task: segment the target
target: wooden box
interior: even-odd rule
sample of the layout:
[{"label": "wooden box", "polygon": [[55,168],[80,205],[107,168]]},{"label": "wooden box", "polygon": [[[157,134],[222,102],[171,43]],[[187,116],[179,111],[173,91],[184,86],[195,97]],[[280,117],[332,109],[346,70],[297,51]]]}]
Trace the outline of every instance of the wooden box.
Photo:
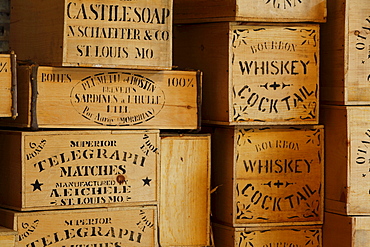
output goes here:
[{"label": "wooden box", "polygon": [[293,225],[321,224],[323,219],[323,126],[282,127],[240,127],[226,128],[216,127],[212,133],[212,188],[218,188],[212,195],[212,213],[214,221],[235,227]]},{"label": "wooden box", "polygon": [[210,136],[202,134],[190,135],[175,135],[161,134],[161,176],[159,218],[160,240],[161,246],[210,246],[210,140]]},{"label": "wooden box", "polygon": [[18,98],[19,117],[14,121],[9,121],[3,125],[22,127],[30,127],[34,129],[43,128],[66,128],[133,129],[198,129],[200,98],[197,93],[200,88],[201,73],[196,71],[138,70],[107,69],[89,68],[72,68],[37,66],[26,66],[18,66],[19,93]]},{"label": "wooden box", "polygon": [[137,0],[133,1],[121,0],[75,0],[71,1],[61,0],[34,0],[30,1],[18,0],[12,0],[11,3],[10,48],[18,54],[20,60],[31,60],[42,65],[59,66],[115,67],[141,69],[170,69],[172,65],[172,0]]},{"label": "wooden box", "polygon": [[14,247],[15,245],[15,241],[17,234],[17,232],[11,229],[10,229],[0,226],[0,246],[3,247]]},{"label": "wooden box", "polygon": [[257,24],[229,22],[187,25],[176,25],[174,31],[174,64],[183,67],[194,67],[204,72],[203,83],[203,100],[202,117],[205,122],[210,123],[233,125],[265,125],[318,124],[318,108],[319,28],[318,24]]},{"label": "wooden box", "polygon": [[24,211],[35,210],[46,210],[66,208],[82,208],[127,205],[158,204],[158,189],[159,135],[158,131],[39,131],[35,132],[21,131],[0,131],[0,189],[0,206]]},{"label": "wooden box", "polygon": [[15,118],[17,115],[17,89],[16,66],[16,56],[13,52],[12,54],[0,54],[0,113],[0,117],[11,117]]},{"label": "wooden box", "polygon": [[153,206],[145,207],[116,207],[96,209],[66,210],[41,211],[31,212],[19,212],[8,210],[0,209],[0,220],[2,224],[18,232],[18,236],[16,242],[16,247],[66,246],[74,247],[78,246],[103,246],[116,247],[120,246],[147,247],[153,247],[158,246],[157,241],[157,208]]},{"label": "wooden box", "polygon": [[174,0],[174,23],[190,23],[228,21],[244,21],[267,22],[326,22],[326,0],[311,0],[307,1],[297,0],[265,0],[261,1],[251,0],[225,0],[221,1],[209,0]]},{"label": "wooden box", "polygon": [[370,59],[369,52],[370,43],[369,39],[370,21],[369,17],[370,7],[370,1],[356,0],[328,0],[328,23],[321,25],[321,45],[322,47],[320,56],[321,60],[321,70],[320,77],[322,102],[329,104],[359,105],[370,104]]},{"label": "wooden box", "polygon": [[335,214],[326,212],[325,215],[325,222],[323,228],[323,245],[329,247],[333,246],[338,247],[364,247],[369,245],[370,241],[370,216],[354,216],[354,217]]},{"label": "wooden box", "polygon": [[325,126],[326,130],[325,137],[325,178],[326,182],[325,193],[325,207],[326,211],[335,212],[350,215],[370,215],[370,172],[369,168],[370,162],[369,150],[370,146],[370,132],[369,128],[370,114],[370,106],[334,106],[326,105],[322,107],[322,122]]},{"label": "wooden box", "polygon": [[[242,246],[271,247],[296,247],[301,246],[322,247],[322,226],[318,225],[310,226],[296,226],[274,227],[265,228],[263,227],[256,227],[234,228],[218,224],[213,224],[214,239],[216,247],[238,247]],[[327,247],[331,247],[329,244]]]}]

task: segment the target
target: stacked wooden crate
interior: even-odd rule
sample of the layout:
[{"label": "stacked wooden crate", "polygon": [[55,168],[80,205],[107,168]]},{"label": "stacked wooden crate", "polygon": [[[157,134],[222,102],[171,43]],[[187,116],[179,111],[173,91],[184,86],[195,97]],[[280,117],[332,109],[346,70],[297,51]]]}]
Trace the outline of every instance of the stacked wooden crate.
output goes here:
[{"label": "stacked wooden crate", "polygon": [[202,120],[205,131],[212,133],[212,185],[215,190],[212,195],[213,232],[216,246],[322,246],[323,198],[323,126],[318,125],[319,67],[319,23],[325,21],[326,1],[216,1],[174,0],[174,65],[199,69],[203,71]]},{"label": "stacked wooden crate", "polygon": [[370,215],[370,202],[369,163],[368,150],[369,146],[370,96],[369,83],[370,79],[369,50],[370,44],[368,40],[370,25],[369,13],[370,9],[370,2],[355,0],[328,0],[328,22],[322,26],[322,67],[321,71],[322,107],[322,122],[326,127],[326,174],[325,205],[324,242],[325,246],[352,247],[368,246],[370,239],[369,231]]},{"label": "stacked wooden crate", "polygon": [[[184,71],[172,70],[172,0],[132,1],[109,0],[104,2],[96,0],[70,1],[12,0],[10,46],[18,54],[18,98],[19,116],[15,119],[2,119],[1,126],[13,129],[0,131],[1,186],[0,205],[5,208],[0,210],[1,224],[18,231],[16,246],[159,246],[191,246],[193,242],[205,246],[209,244],[209,135],[170,135],[160,134],[164,130],[182,132],[199,129],[199,116],[201,73],[197,71]],[[178,202],[175,209],[183,215],[175,215],[169,208],[174,201]],[[160,228],[174,231],[177,235],[172,239]],[[192,240],[186,239],[189,234],[201,236]],[[182,225],[168,219],[182,220]],[[204,207],[199,212],[193,208]],[[195,182],[189,182],[192,175]],[[166,198],[167,192],[172,197]]]}]

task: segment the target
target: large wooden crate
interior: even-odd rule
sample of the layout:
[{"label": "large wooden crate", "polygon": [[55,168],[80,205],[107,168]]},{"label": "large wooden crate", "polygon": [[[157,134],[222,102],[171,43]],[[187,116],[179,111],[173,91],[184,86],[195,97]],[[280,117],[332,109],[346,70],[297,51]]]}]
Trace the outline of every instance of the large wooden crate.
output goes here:
[{"label": "large wooden crate", "polygon": [[0,189],[0,206],[24,211],[35,210],[47,210],[65,208],[84,208],[125,205],[158,204],[158,192],[159,132],[154,131],[42,131],[38,132],[18,131],[0,131]]},{"label": "large wooden crate", "polygon": [[321,25],[321,45],[322,47],[320,56],[321,60],[321,70],[320,77],[322,101],[328,104],[361,105],[370,104],[370,71],[369,48],[370,44],[369,39],[370,22],[369,17],[370,5],[370,1],[354,0],[328,0],[328,23]]},{"label": "large wooden crate", "polygon": [[174,31],[174,64],[183,67],[193,67],[204,71],[203,84],[203,100],[202,117],[205,122],[232,125],[244,125],[248,124],[261,125],[318,124],[318,118],[319,26],[315,24],[261,24],[228,22],[186,25],[176,25]]},{"label": "large wooden crate", "polygon": [[157,241],[157,208],[154,206],[139,207],[116,207],[96,209],[64,210],[25,212],[19,212],[8,210],[0,209],[0,223],[18,232],[18,236],[16,240],[16,247],[67,246],[109,246],[116,247],[120,246],[147,247],[153,247],[158,246]]},{"label": "large wooden crate", "polygon": [[0,54],[0,113],[0,117],[11,117],[15,118],[17,115],[17,89],[16,66],[16,56],[13,52],[12,54]]},{"label": "large wooden crate", "polygon": [[323,217],[323,126],[281,127],[239,127],[227,128],[216,127],[212,133],[212,187],[217,189],[212,195],[212,213],[214,221],[235,227],[252,226],[322,224]]},{"label": "large wooden crate", "polygon": [[325,212],[325,222],[323,228],[323,246],[332,247],[362,247],[369,246],[370,240],[370,216],[346,216]]},{"label": "large wooden crate", "polygon": [[154,129],[198,129],[200,98],[197,93],[200,88],[201,73],[196,71],[138,70],[107,69],[89,68],[72,68],[37,66],[18,66],[18,79],[19,83],[18,98],[19,117],[14,121],[9,121],[3,125],[22,127],[30,127],[34,129],[43,128],[78,128],[121,129],[125,128]]},{"label": "large wooden crate", "polygon": [[369,128],[370,114],[370,106],[334,106],[326,105],[322,107],[322,123],[326,126],[325,139],[325,175],[326,179],[325,196],[325,207],[327,211],[351,215],[370,215],[370,176],[369,171],[370,159],[369,154],[370,132]]},{"label": "large wooden crate", "polygon": [[253,0],[225,0],[221,1],[207,0],[174,0],[174,22],[177,23],[215,22],[222,21],[244,21],[267,22],[326,22],[326,0],[312,0],[308,1],[294,0],[263,0],[259,1]]},{"label": "large wooden crate", "polygon": [[[275,227],[263,228],[265,227],[258,227],[250,228],[252,227],[234,228],[218,224],[213,224],[213,230],[215,243],[215,247],[238,247],[242,246],[273,247],[296,247],[301,246],[322,247],[322,226],[318,225],[310,226],[297,226]],[[329,244],[327,247],[331,247]]]},{"label": "large wooden crate", "polygon": [[15,245],[15,241],[17,234],[17,232],[11,229],[10,229],[0,226],[0,246],[3,247],[14,247]]},{"label": "large wooden crate", "polygon": [[210,246],[210,140],[210,135],[169,135],[161,134],[161,176],[159,218],[160,240],[161,246]]},{"label": "large wooden crate", "polygon": [[137,0],[133,1],[119,0],[75,0],[71,1],[61,0],[52,0],[48,1],[40,0],[25,1],[21,0],[11,0],[10,48],[16,52],[21,60],[31,60],[42,65],[61,66],[114,67],[149,69],[170,69],[172,65],[172,0]]}]

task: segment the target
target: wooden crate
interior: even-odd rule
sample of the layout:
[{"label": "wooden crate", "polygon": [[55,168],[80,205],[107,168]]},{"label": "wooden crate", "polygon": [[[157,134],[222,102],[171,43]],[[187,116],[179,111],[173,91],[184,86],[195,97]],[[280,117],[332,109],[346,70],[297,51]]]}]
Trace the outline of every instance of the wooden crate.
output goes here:
[{"label": "wooden crate", "polygon": [[18,236],[16,240],[16,247],[21,247],[62,246],[115,246],[152,247],[157,246],[157,208],[153,206],[139,207],[115,207],[96,209],[66,210],[41,211],[31,212],[22,212],[0,209],[0,220],[2,224],[18,232]]},{"label": "wooden crate", "polygon": [[210,136],[197,134],[195,135],[167,135],[161,134],[161,175],[160,198],[159,217],[160,241],[161,246],[210,246]]},{"label": "wooden crate", "polygon": [[104,69],[92,68],[72,68],[37,66],[18,66],[19,95],[18,99],[19,117],[15,120],[0,124],[10,126],[38,128],[66,128],[133,129],[198,129],[200,98],[197,93],[200,88],[201,73],[196,71],[138,70]]},{"label": "wooden crate", "polygon": [[[275,227],[266,228],[260,227],[256,227],[234,228],[218,224],[213,224],[213,228],[215,243],[215,247],[238,247],[242,246],[281,247],[309,246],[316,247],[322,247],[322,226],[318,225],[310,226],[297,226]],[[330,245],[326,246],[330,247]]]},{"label": "wooden crate", "polygon": [[326,176],[325,199],[325,207],[327,211],[351,215],[370,215],[370,193],[369,168],[370,160],[369,154],[370,132],[369,128],[370,114],[370,106],[336,106],[324,105],[322,108],[322,122],[325,126],[326,130],[325,137],[325,172]]},{"label": "wooden crate", "polygon": [[11,117],[15,118],[17,115],[17,89],[16,66],[16,55],[13,53],[9,54],[0,54],[0,102],[1,100],[0,109],[0,117]]},{"label": "wooden crate", "polygon": [[267,0],[262,1],[250,0],[225,0],[221,1],[207,0],[174,0],[174,23],[190,23],[228,21],[244,21],[267,22],[326,22],[326,0],[312,0],[308,1],[294,0],[273,0],[275,1]]},{"label": "wooden crate", "polygon": [[202,117],[205,122],[230,125],[261,125],[318,124],[318,106],[319,26],[315,24],[260,24],[228,22],[217,23],[186,25],[176,25],[174,31],[174,64],[183,67],[194,67],[204,72],[203,83],[203,100]]},{"label": "wooden crate", "polygon": [[18,54],[20,60],[31,60],[42,65],[59,66],[115,67],[141,69],[172,69],[172,0],[137,0],[133,1],[119,0],[76,0],[72,1],[54,0],[47,1],[41,0],[26,1],[22,0],[12,0],[11,3],[10,48]]},{"label": "wooden crate", "polygon": [[370,19],[369,21],[370,2],[359,0],[328,0],[328,23],[321,25],[321,45],[322,47],[320,56],[321,60],[320,77],[322,102],[329,104],[362,105],[370,103],[370,71],[369,50],[370,44],[369,39]]},{"label": "wooden crate", "polygon": [[326,211],[325,216],[325,220],[323,228],[323,246],[327,246],[329,247],[333,246],[338,247],[361,247],[368,246],[370,241],[370,216],[347,216],[330,213]]},{"label": "wooden crate", "polygon": [[133,131],[39,131],[35,132],[25,131],[0,131],[0,158],[1,162],[0,171],[1,176],[0,183],[0,205],[4,207],[25,211],[34,210],[45,210],[71,208],[88,208],[95,207],[127,205],[158,204],[158,189],[159,135],[158,131]]},{"label": "wooden crate", "polygon": [[240,127],[226,128],[216,127],[212,133],[212,188],[218,188],[212,195],[212,213],[214,221],[235,227],[253,226],[322,224],[323,217],[323,126],[279,127]]},{"label": "wooden crate", "polygon": [[0,226],[0,246],[3,247],[14,247],[15,241],[17,234],[17,232],[13,230]]}]

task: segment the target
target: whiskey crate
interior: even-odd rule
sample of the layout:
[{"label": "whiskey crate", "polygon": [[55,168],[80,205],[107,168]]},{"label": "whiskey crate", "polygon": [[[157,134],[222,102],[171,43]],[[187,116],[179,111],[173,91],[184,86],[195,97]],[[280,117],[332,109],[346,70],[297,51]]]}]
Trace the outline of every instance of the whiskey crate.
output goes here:
[{"label": "whiskey crate", "polygon": [[153,204],[158,203],[158,191],[159,131],[100,131],[0,131],[0,172],[1,176],[0,183],[0,201],[1,206],[22,211],[73,208],[85,208],[109,206]]},{"label": "whiskey crate", "polygon": [[274,246],[278,247],[289,246],[303,246],[322,247],[322,225],[303,226],[268,227],[270,228],[262,227],[244,227],[234,228],[219,224],[213,224],[213,229],[215,245],[217,247],[228,247],[251,246],[271,247]]},{"label": "whiskey crate", "polygon": [[347,216],[330,213],[326,211],[325,216],[325,220],[323,228],[323,245],[329,247],[333,246],[340,247],[361,247],[368,246],[370,241],[370,216]]},{"label": "whiskey crate", "polygon": [[370,114],[370,106],[338,106],[324,105],[321,110],[322,112],[322,122],[325,126],[326,130],[325,135],[325,177],[326,182],[325,193],[325,207],[326,211],[335,212],[350,215],[370,215],[370,180],[369,167],[370,163],[369,154],[370,132],[369,128]]},{"label": "whiskey crate", "polygon": [[320,77],[322,102],[328,104],[360,105],[369,104],[370,92],[369,88],[370,74],[369,48],[370,44],[369,40],[370,18],[369,20],[370,1],[352,0],[328,0],[328,23],[321,25],[321,45],[322,47],[320,56],[321,60]]},{"label": "whiskey crate", "polygon": [[17,115],[17,89],[16,66],[16,55],[13,53],[9,54],[0,54],[0,102],[1,100],[0,109],[0,117],[11,117],[15,118]]},{"label": "whiskey crate", "polygon": [[20,60],[30,60],[43,65],[60,66],[113,67],[136,69],[172,69],[172,0],[137,0],[133,1],[115,0],[75,0],[71,1],[61,0],[46,1],[42,0],[25,1],[21,0],[11,0],[11,30],[9,44],[11,49],[18,54]]},{"label": "whiskey crate", "polygon": [[3,247],[14,247],[15,245],[15,241],[17,234],[17,232],[11,229],[10,229],[0,226],[0,246]]},{"label": "whiskey crate", "polygon": [[72,68],[27,65],[18,67],[19,94],[18,99],[19,117],[14,121],[8,121],[1,124],[10,126],[36,128],[73,128],[126,129],[130,128],[149,129],[198,129],[200,98],[197,93],[200,88],[201,73],[196,71],[138,70],[85,68]]},{"label": "whiskey crate", "polygon": [[187,135],[177,135],[161,134],[161,176],[159,216],[160,242],[160,246],[210,246],[210,135],[203,134]]},{"label": "whiskey crate", "polygon": [[212,195],[212,213],[214,221],[235,227],[258,226],[298,225],[321,224],[323,219],[323,126],[279,127],[239,127],[216,127],[212,133],[212,188],[218,188]]},{"label": "whiskey crate", "polygon": [[95,209],[62,210],[27,212],[20,212],[9,210],[0,209],[0,218],[1,224],[18,232],[18,236],[16,240],[16,247],[62,246],[116,246],[151,247],[158,246],[157,241],[157,208],[154,206],[143,206],[139,207],[115,207]]},{"label": "whiskey crate", "polygon": [[244,21],[267,22],[326,22],[326,0],[313,0],[309,1],[291,0],[273,0],[275,1],[267,0],[262,1],[248,0],[226,0],[222,1],[202,0],[174,0],[174,23],[192,23],[207,22],[230,21]]},{"label": "whiskey crate", "polygon": [[318,104],[319,28],[318,24],[261,24],[226,22],[216,23],[186,25],[176,25],[174,31],[174,64],[183,67],[195,67],[204,72],[203,87],[202,119],[207,123],[212,123],[230,125],[263,125],[318,124]]}]

